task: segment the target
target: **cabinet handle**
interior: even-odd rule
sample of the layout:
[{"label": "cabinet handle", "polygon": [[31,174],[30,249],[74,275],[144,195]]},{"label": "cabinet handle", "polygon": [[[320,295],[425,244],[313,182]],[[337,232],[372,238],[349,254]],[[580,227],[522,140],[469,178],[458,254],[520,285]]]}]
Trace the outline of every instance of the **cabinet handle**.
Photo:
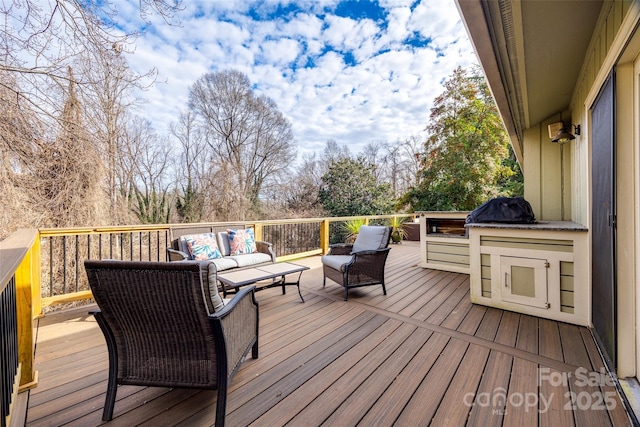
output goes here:
[{"label": "cabinet handle", "polygon": [[504,281],[505,287],[508,287],[508,272],[505,272],[505,276]]}]

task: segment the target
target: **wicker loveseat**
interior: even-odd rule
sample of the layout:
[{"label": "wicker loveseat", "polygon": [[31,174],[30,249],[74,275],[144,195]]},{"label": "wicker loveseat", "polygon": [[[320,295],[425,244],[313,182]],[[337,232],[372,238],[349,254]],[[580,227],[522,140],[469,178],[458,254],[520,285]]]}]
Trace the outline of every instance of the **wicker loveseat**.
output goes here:
[{"label": "wicker loveseat", "polygon": [[[214,234],[221,257],[217,258],[210,258],[216,266],[218,271],[222,271],[237,268],[248,268],[262,265],[275,263],[276,257],[272,244],[264,241],[255,241],[255,252],[237,254],[233,254],[230,242],[228,228],[220,229],[214,226],[199,226],[172,227],[170,231],[171,247],[167,248],[167,259],[170,261],[181,261],[194,259],[193,255],[190,251],[188,245],[188,237]],[[244,228],[238,229],[244,231]]]}]

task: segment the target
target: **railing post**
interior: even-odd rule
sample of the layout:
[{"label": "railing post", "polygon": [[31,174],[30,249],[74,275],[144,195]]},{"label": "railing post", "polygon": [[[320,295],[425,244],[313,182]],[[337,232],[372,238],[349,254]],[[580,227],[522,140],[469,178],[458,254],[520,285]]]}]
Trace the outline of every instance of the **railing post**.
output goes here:
[{"label": "railing post", "polygon": [[[39,233],[35,232],[35,237],[26,255],[15,272],[18,333],[18,352],[21,369],[20,392],[37,386],[37,373],[34,368],[34,352],[35,340],[33,318],[39,313],[40,307],[40,246]],[[36,291],[38,296],[34,298]]]},{"label": "railing post", "polygon": [[38,232],[33,245],[30,250],[31,266],[32,315],[34,319],[37,318],[44,317],[42,306],[42,292],[41,285],[42,275],[41,242],[40,233]]},{"label": "railing post", "polygon": [[253,229],[254,227],[254,232],[255,240],[258,241],[263,241],[263,224],[261,223],[255,223]]},{"label": "railing post", "polygon": [[320,246],[323,254],[327,254],[329,250],[330,221],[326,219],[323,219],[320,225]]}]

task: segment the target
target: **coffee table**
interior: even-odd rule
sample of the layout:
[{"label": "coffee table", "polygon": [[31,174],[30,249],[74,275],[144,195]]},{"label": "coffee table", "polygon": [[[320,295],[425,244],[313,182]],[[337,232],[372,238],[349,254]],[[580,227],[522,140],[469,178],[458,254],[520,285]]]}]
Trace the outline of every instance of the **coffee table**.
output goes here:
[{"label": "coffee table", "polygon": [[[286,262],[281,262],[237,271],[223,272],[218,273],[217,279],[222,283],[223,295],[226,299],[227,287],[232,288],[237,292],[240,287],[253,284],[257,282],[280,277],[280,280],[275,280],[271,283],[256,287],[256,290],[260,290],[275,287],[282,286],[282,294],[286,294],[286,286],[292,285],[297,286],[300,299],[304,302],[299,285],[302,272],[309,269],[309,267]],[[286,282],[284,276],[299,273],[297,281],[293,282]]]}]

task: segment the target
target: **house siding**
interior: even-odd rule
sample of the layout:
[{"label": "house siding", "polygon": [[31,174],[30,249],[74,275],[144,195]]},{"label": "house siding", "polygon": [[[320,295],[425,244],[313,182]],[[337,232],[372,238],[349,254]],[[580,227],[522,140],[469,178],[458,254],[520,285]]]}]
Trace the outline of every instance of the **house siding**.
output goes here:
[{"label": "house siding", "polygon": [[[639,19],[640,2],[627,0],[604,1],[573,92],[571,103],[568,110],[554,115],[524,131],[524,145],[525,197],[532,205],[539,220],[571,220],[590,227],[591,156],[590,133],[590,109],[607,77],[616,67],[616,124],[618,228],[616,250],[617,259],[618,373],[620,377],[636,376],[636,355],[637,339],[634,329],[639,310],[640,278],[636,269],[640,244],[638,208],[640,204],[640,165],[638,143],[640,132],[636,117],[640,114],[639,66],[633,62],[640,52],[640,48],[629,44]],[[581,133],[575,140],[562,146],[550,142],[547,125],[560,121],[581,125]],[[563,301],[568,302],[568,289],[563,289]],[[570,310],[567,302],[565,309]]]},{"label": "house siding", "polygon": [[617,375],[623,378],[637,375],[636,364],[636,338],[635,329],[637,290],[637,275],[635,267],[637,256],[637,218],[636,207],[639,200],[637,190],[637,175],[638,165],[634,119],[635,109],[634,105],[635,77],[633,61],[638,52],[624,52],[638,22],[638,3],[631,1],[606,1],[603,6],[596,30],[593,36],[575,89],[570,108],[573,123],[579,123],[582,127],[582,136],[572,145],[573,159],[572,181],[577,185],[571,190],[574,221],[590,226],[590,193],[591,183],[590,168],[591,146],[589,141],[591,116],[590,109],[607,77],[616,69],[616,146],[617,214],[616,268],[617,316]]}]

